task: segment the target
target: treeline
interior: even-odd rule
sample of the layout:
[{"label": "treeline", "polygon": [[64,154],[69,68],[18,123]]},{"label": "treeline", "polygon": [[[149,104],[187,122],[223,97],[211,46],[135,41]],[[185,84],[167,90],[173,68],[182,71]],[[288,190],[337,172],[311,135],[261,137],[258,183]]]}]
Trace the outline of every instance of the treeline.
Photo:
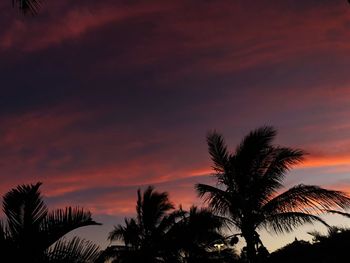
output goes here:
[{"label": "treeline", "polygon": [[[333,263],[331,262],[344,263],[349,262],[349,250],[348,252],[350,241],[350,229],[345,229],[334,227],[330,227],[327,235],[322,235],[318,233],[309,233],[314,236],[312,243],[301,240],[296,240],[292,243],[272,253],[269,258],[269,262],[274,263],[281,263],[279,262],[290,263],[294,262],[303,263],[318,262]],[[349,217],[350,215],[348,214],[345,216]]]},{"label": "treeline", "polygon": [[[301,262],[336,262],[324,260],[332,257],[314,257],[310,255],[321,255],[327,248],[340,247],[338,235],[346,235],[347,230],[331,232],[335,235],[324,236],[314,233],[316,241],[312,244],[298,241],[270,255],[259,236],[258,231],[264,228],[277,233],[290,232],[303,224],[319,222],[334,230],[317,215],[324,212],[347,214],[342,211],[350,206],[350,199],[344,192],[325,189],[318,186],[299,184],[279,194],[284,178],[288,171],[303,160],[304,154],[302,150],[274,145],[273,141],[277,131],[271,127],[262,127],[249,133],[236,148],[234,152],[229,151],[222,136],[215,131],[207,135],[208,150],[212,160],[216,185],[196,184],[195,189],[208,207],[204,208],[192,207],[187,211],[181,208],[175,209],[166,192],[158,192],[151,186],[142,191],[137,190],[136,217],[126,218],[124,223],[116,226],[107,237],[112,245],[102,250],[90,242],[75,237],[70,240],[64,239],[64,235],[77,228],[97,224],[91,217],[89,212],[79,208],[68,208],[49,211],[43,201],[39,190],[40,184],[19,186],[6,194],[3,199],[3,210],[6,217],[0,225],[0,246],[5,262],[58,262],[73,263],[94,262],[133,263],[137,262],[154,263],[167,262],[171,263],[242,262],[256,263],[263,262],[286,262],[299,256]],[[246,244],[241,251],[236,251],[235,246],[240,239]]]}]

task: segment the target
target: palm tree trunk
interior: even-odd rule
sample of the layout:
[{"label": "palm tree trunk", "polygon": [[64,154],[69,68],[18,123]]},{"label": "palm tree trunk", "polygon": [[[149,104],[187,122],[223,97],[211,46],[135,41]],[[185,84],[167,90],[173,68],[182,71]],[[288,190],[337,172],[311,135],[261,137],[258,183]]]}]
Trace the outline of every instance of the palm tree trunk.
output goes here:
[{"label": "palm tree trunk", "polygon": [[242,233],[247,245],[246,247],[247,257],[249,263],[256,263],[257,261],[257,257],[255,245],[256,244],[255,239],[255,235],[254,231],[247,231],[249,232]]}]

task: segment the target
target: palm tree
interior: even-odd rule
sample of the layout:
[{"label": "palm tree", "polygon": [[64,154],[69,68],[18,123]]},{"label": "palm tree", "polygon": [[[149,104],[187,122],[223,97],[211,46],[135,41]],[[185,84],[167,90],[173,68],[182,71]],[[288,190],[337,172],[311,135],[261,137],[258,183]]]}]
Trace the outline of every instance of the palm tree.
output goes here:
[{"label": "palm tree", "polygon": [[12,4],[14,8],[15,7],[19,9],[19,11],[25,15],[28,14],[36,15],[38,12],[41,6],[42,2],[42,0],[12,0]]},{"label": "palm tree", "polygon": [[[133,218],[126,218],[123,225],[118,225],[110,233],[108,237],[110,241],[122,241],[124,244],[120,246],[116,245],[108,247],[101,256],[99,262],[104,262],[107,260],[111,260],[116,263],[133,262],[145,262],[150,263],[156,262],[179,263],[184,262],[193,263],[200,262],[204,263],[208,262],[225,262],[221,260],[218,261],[218,255],[212,252],[215,242],[221,242],[224,238],[219,231],[223,224],[222,218],[214,215],[207,209],[200,209],[193,207],[187,212],[182,209],[174,210],[174,206],[169,200],[167,192],[157,193],[151,185],[142,193],[138,189],[138,198],[136,208],[137,217]],[[230,253],[227,249],[223,255]],[[233,256],[234,252],[229,254]]]},{"label": "palm tree", "polygon": [[282,193],[276,192],[282,187],[283,180],[287,172],[295,165],[301,162],[305,153],[301,150],[272,145],[272,142],[276,135],[276,130],[271,127],[262,127],[251,132],[244,138],[233,154],[229,152],[222,136],[216,132],[211,133],[206,137],[217,181],[217,186],[202,184],[197,184],[196,188],[200,197],[205,197],[205,200],[215,212],[227,217],[231,225],[240,231],[247,245],[246,250],[249,262],[256,262],[258,247],[262,245],[258,232],[261,228],[266,228],[278,233],[291,231],[296,227],[306,223],[320,222],[326,224],[323,220],[316,215],[326,209],[338,208],[343,209],[350,205],[350,200],[344,192],[328,190],[317,186],[299,184]]},{"label": "palm tree", "polygon": [[[173,241],[173,248],[179,252],[180,256],[181,262],[192,263],[204,263],[225,262],[228,257],[230,258],[230,262],[237,257],[234,249],[229,246],[225,236],[220,232],[225,223],[224,218],[215,215],[207,208],[199,208],[192,206],[189,211],[183,211],[181,207],[180,209],[183,213],[180,220],[169,230],[168,234]],[[214,246],[220,244],[220,251]],[[221,244],[225,246],[225,248],[221,248]]]},{"label": "palm tree", "polygon": [[99,224],[92,220],[90,212],[87,212],[82,209],[68,207],[64,209],[59,209],[49,212],[47,207],[44,202],[39,189],[41,182],[34,185],[21,185],[5,194],[3,198],[3,210],[7,220],[0,222],[0,245],[2,249],[3,258],[9,259],[9,262],[33,262],[37,263],[52,262],[59,263],[57,262],[75,263],[92,262],[98,255],[98,247],[87,241],[75,237],[71,240],[64,239],[65,235],[75,229],[86,226]]},{"label": "palm tree", "polygon": [[169,244],[167,244],[166,234],[170,227],[174,224],[176,219],[180,216],[180,213],[176,211],[172,211],[174,208],[173,204],[169,201],[168,193],[164,192],[160,193],[155,191],[153,187],[150,186],[141,194],[140,188],[137,193],[138,195],[136,209],[137,214],[136,218],[125,219],[125,226],[121,225],[116,226],[113,231],[110,232],[108,239],[111,241],[116,241],[120,240],[124,242],[124,246],[115,246],[108,248],[105,252],[104,258],[110,258],[114,259],[114,262],[145,262],[149,263],[158,262],[165,262],[162,260],[166,257],[168,258],[172,256],[171,251],[168,250]]}]

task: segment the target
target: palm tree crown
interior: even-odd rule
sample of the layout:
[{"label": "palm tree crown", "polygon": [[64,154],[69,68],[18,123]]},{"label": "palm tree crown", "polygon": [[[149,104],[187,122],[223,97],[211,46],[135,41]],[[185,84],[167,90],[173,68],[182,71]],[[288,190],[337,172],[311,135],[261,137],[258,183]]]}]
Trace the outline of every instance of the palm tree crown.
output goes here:
[{"label": "palm tree crown", "polygon": [[[221,232],[225,222],[223,218],[215,215],[209,208],[200,208],[192,206],[189,211],[183,211],[181,207],[180,210],[184,212],[182,216],[170,230],[168,234],[172,240],[173,244],[172,246],[180,255],[180,260],[177,262],[196,263],[214,263],[218,262],[222,263],[229,262],[233,262],[237,257],[234,249],[230,247],[225,237]],[[219,252],[216,246],[217,244],[224,245],[224,248],[221,247]]]},{"label": "palm tree crown", "polygon": [[121,246],[111,246],[106,249],[101,256],[99,262],[106,262],[106,260],[112,260],[117,263],[143,262],[152,263],[160,262],[175,263],[185,262],[192,263],[199,262],[203,263],[210,262],[225,262],[227,261],[217,260],[217,255],[211,253],[214,243],[224,239],[220,233],[220,229],[223,225],[223,221],[220,217],[216,216],[209,210],[204,208],[200,209],[193,207],[188,212],[182,209],[174,210],[174,206],[170,201],[166,192],[157,192],[150,186],[142,193],[138,189],[138,196],[136,208],[136,217],[132,218],[126,218],[124,224],[116,226],[109,236],[109,241],[121,241],[125,244]]},{"label": "palm tree crown", "polygon": [[80,239],[76,237],[68,241],[64,239],[64,235],[77,228],[92,225],[100,225],[92,220],[90,212],[87,212],[82,209],[68,207],[64,209],[59,209],[49,212],[42,198],[39,188],[42,183],[38,183],[34,185],[22,185],[8,192],[3,198],[3,210],[6,217],[6,222],[0,221],[0,245],[5,253],[4,258],[8,258],[10,262],[33,262],[37,263],[52,262],[68,262],[66,263],[90,262],[98,256],[98,247],[89,242]]},{"label": "palm tree crown", "polygon": [[174,208],[173,204],[169,201],[168,193],[164,192],[160,193],[154,190],[154,189],[151,185],[141,194],[140,188],[137,193],[138,197],[137,201],[136,210],[137,214],[136,218],[125,219],[125,225],[117,225],[109,235],[109,240],[112,241],[120,240],[124,242],[125,247],[114,247],[115,249],[110,249],[108,257],[114,258],[115,262],[163,262],[162,259],[166,256],[165,251],[167,248],[166,239],[165,237],[167,232],[179,215],[177,212],[170,213]]},{"label": "palm tree crown", "polygon": [[197,184],[196,188],[200,197],[205,197],[205,201],[218,213],[227,217],[230,223],[240,231],[247,244],[247,252],[250,262],[255,262],[258,247],[262,245],[257,232],[260,228],[267,228],[276,232],[288,232],[305,223],[320,222],[326,224],[322,219],[315,215],[325,209],[336,208],[344,208],[350,205],[350,200],[344,192],[328,190],[317,186],[297,185],[282,193],[278,194],[286,174],[292,167],[302,161],[305,153],[301,150],[272,145],[272,142],[276,135],[276,130],[271,127],[262,127],[251,132],[244,138],[233,154],[229,152],[222,136],[215,132],[211,133],[206,137],[217,181],[217,187],[204,184]]}]

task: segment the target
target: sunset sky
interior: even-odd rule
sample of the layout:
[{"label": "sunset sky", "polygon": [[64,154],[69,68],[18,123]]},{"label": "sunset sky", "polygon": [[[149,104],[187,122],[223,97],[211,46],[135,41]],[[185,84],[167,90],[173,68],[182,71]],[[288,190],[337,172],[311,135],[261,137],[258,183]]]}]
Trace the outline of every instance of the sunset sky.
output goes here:
[{"label": "sunset sky", "polygon": [[[37,17],[24,17],[11,7],[11,0],[0,1],[0,91],[0,195],[19,184],[43,181],[42,190],[50,207],[81,206],[91,210],[95,219],[105,226],[87,228],[74,232],[105,246],[108,231],[124,217],[134,215],[137,188],[152,184],[160,191],[169,191],[172,202],[188,207],[192,204],[202,205],[193,188],[194,183],[209,183],[211,170],[205,139],[207,132],[214,129],[222,133],[232,150],[249,131],[262,125],[273,125],[279,132],[276,143],[286,146],[301,148],[309,153],[305,162],[296,168],[286,177],[286,188],[298,183],[313,184],[350,192],[350,6],[346,0],[271,0],[267,1],[225,0],[157,0],[147,1],[103,0],[45,1]],[[292,235],[278,236],[263,235],[263,240],[271,251],[296,237],[306,237],[305,231],[300,230]],[[330,223],[350,225],[350,221],[334,217]]]}]

